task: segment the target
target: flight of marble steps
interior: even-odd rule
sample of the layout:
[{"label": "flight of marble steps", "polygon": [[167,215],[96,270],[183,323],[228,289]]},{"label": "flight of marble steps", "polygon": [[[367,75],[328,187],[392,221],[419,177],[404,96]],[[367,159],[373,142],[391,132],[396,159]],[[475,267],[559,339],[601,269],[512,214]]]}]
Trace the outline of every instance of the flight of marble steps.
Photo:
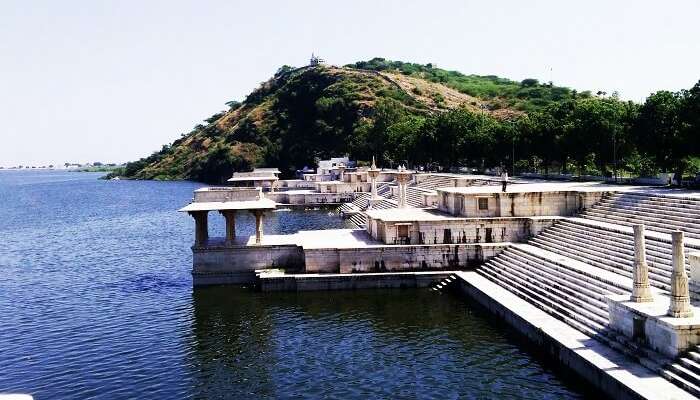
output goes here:
[{"label": "flight of marble steps", "polygon": [[695,199],[678,197],[646,195],[642,193],[628,192],[622,192],[607,196],[598,203],[584,212],[581,217],[628,226],[635,223],[644,223],[648,229],[664,233],[669,233],[677,229],[683,230],[687,238],[700,239],[700,203],[700,199]]},{"label": "flight of marble steps", "polygon": [[695,395],[700,395],[700,350],[696,350],[676,360],[672,360],[660,354],[645,348],[608,328],[608,307],[604,296],[611,294],[629,294],[631,290],[632,280],[610,271],[591,266],[527,244],[510,246],[501,254],[477,269],[478,273],[581,332],[625,354]]},{"label": "flight of marble steps", "polygon": [[[530,244],[563,256],[589,264],[596,267],[616,273],[631,279],[633,274],[634,252],[634,240],[631,228],[621,227],[616,230],[590,220],[579,218],[563,219],[554,226],[545,230],[530,240]],[[666,238],[646,235],[646,254],[651,285],[666,292],[670,291],[670,279],[672,271],[672,252],[670,235]],[[700,251],[700,244],[686,242],[685,253]],[[700,293],[690,292],[694,299],[700,300]],[[689,273],[690,266],[686,258],[686,269]]]},{"label": "flight of marble steps", "polygon": [[[609,294],[628,294],[631,290],[632,269],[634,260],[632,223],[646,224],[646,251],[650,282],[656,294],[663,293],[668,295],[672,261],[670,231],[680,229],[687,233],[685,252],[700,251],[700,240],[693,240],[692,229],[700,224],[700,200],[627,193],[619,193],[607,197],[577,218],[564,219],[533,238],[526,244],[516,244],[477,269],[480,274],[575,328],[621,351],[695,395],[700,397],[700,349],[695,349],[674,361],[646,349],[608,329],[608,313],[604,295]],[[695,306],[700,303],[700,288],[691,283],[691,300]],[[634,200],[634,208],[628,204]]]},{"label": "flight of marble steps", "polygon": [[422,188],[431,190],[435,190],[439,188],[450,187],[454,187],[453,178],[441,176],[430,176],[416,185]]}]

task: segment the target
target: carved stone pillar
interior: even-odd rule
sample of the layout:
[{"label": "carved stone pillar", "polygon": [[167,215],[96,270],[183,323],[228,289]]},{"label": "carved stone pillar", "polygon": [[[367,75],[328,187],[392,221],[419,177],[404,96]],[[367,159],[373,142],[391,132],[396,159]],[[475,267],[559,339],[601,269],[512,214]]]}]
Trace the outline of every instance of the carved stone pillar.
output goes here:
[{"label": "carved stone pillar", "polygon": [[648,266],[646,262],[645,248],[644,225],[642,224],[633,224],[634,236],[634,253],[635,257],[634,261],[632,294],[630,300],[634,302],[649,302],[653,301],[650,286],[648,274]]},{"label": "carved stone pillar", "polygon": [[262,210],[254,210],[253,212],[255,216],[256,220],[256,229],[255,227],[256,236],[255,243],[259,245],[262,243],[263,233],[263,215],[264,211]]},{"label": "carved stone pillar", "polygon": [[398,204],[398,208],[406,208],[407,203],[406,199],[407,195],[407,185],[412,177],[412,173],[404,168],[400,166],[396,175],[396,179],[398,186],[398,197],[399,195]]},{"label": "carved stone pillar", "polygon": [[219,212],[224,216],[226,223],[225,222],[226,228],[226,245],[230,245],[234,244],[236,234],[235,231],[235,210],[224,210]]},{"label": "carved stone pillar", "polygon": [[193,211],[189,213],[195,220],[195,246],[198,247],[204,246],[208,240],[208,211]]},{"label": "carved stone pillar", "polygon": [[371,185],[371,199],[373,200],[379,198],[377,191],[377,180],[380,170],[376,166],[375,161],[373,156],[372,165],[367,171],[368,175]]},{"label": "carved stone pillar", "polygon": [[685,261],[683,235],[683,231],[672,232],[673,269],[671,279],[671,286],[670,303],[668,311],[669,316],[677,318],[685,318],[693,316],[693,311],[690,304],[689,294],[688,279],[685,268]]}]

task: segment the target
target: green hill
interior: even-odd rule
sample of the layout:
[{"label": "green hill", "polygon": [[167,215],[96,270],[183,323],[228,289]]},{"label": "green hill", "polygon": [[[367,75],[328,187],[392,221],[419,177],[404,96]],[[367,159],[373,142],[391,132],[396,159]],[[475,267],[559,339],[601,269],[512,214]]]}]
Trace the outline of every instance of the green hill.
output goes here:
[{"label": "green hill", "polygon": [[521,170],[548,170],[552,167],[564,172],[576,169],[581,173],[610,174],[619,167],[636,174],[648,174],[662,168],[688,172],[697,167],[697,112],[700,86],[676,93],[662,92],[652,95],[644,106],[618,100],[616,96],[596,95],[529,79],[518,82],[494,76],[466,75],[425,65],[375,59],[341,67],[320,65],[300,68],[282,67],[273,77],[249,94],[243,102],[227,102],[229,108],[212,116],[188,133],[149,156],[130,163],[109,175],[140,179],[187,179],[211,183],[223,182],[234,171],[244,171],[256,166],[277,166],[285,177],[292,176],[295,170],[314,165],[317,159],[346,154],[356,160],[370,160],[374,155],[382,165],[401,163],[449,168],[464,166],[480,168],[502,165],[516,165]]},{"label": "green hill", "polygon": [[381,157],[384,153],[383,132],[392,121],[409,117],[421,118],[450,109],[463,108],[476,113],[484,113],[498,119],[511,119],[540,104],[532,98],[532,90],[539,88],[550,94],[554,89],[563,96],[571,95],[568,89],[536,84],[525,86],[501,78],[468,76],[416,64],[393,63],[375,59],[344,67],[321,66],[298,68],[282,67],[276,75],[251,93],[242,103],[230,102],[228,110],[214,115],[188,133],[149,157],[128,164],[120,174],[125,177],[144,179],[189,179],[208,182],[218,182],[235,170],[243,170],[260,165],[278,165],[287,176],[295,169],[314,164],[314,159],[344,154],[365,160],[376,154]]}]

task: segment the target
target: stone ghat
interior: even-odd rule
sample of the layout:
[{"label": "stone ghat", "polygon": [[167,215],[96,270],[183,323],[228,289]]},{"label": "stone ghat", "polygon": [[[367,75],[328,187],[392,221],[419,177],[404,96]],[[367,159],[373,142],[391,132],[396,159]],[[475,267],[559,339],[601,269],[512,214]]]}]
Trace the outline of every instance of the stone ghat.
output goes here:
[{"label": "stone ghat", "polygon": [[285,291],[299,291],[345,290],[423,288],[436,286],[447,277],[453,276],[456,271],[430,271],[408,272],[378,273],[334,274],[286,274],[278,270],[265,270],[256,272],[256,288],[264,292]]},{"label": "stone ghat", "polygon": [[193,246],[193,281],[195,286],[218,284],[252,284],[255,279],[255,271],[266,268],[282,268],[288,271],[311,273],[340,273],[412,271],[429,271],[473,268],[494,257],[511,243],[480,243],[413,245],[387,245],[374,240],[364,230],[336,229],[335,230],[303,231],[290,235],[265,235],[257,245],[255,236],[244,238],[240,237],[231,242],[221,238],[210,238],[204,243]]}]

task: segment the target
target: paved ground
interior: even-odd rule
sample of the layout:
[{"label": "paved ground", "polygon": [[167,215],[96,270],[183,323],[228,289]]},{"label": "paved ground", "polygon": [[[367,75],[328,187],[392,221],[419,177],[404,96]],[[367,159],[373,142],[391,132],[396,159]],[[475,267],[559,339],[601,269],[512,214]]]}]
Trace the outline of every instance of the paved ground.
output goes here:
[{"label": "paved ground", "polygon": [[[294,234],[284,235],[264,235],[262,245],[296,245],[301,246],[307,249],[322,248],[363,248],[373,246],[384,246],[383,243],[373,240],[365,230],[361,229],[330,229],[328,230],[302,231]],[[247,241],[248,245],[255,245],[255,236],[251,236]]]}]

